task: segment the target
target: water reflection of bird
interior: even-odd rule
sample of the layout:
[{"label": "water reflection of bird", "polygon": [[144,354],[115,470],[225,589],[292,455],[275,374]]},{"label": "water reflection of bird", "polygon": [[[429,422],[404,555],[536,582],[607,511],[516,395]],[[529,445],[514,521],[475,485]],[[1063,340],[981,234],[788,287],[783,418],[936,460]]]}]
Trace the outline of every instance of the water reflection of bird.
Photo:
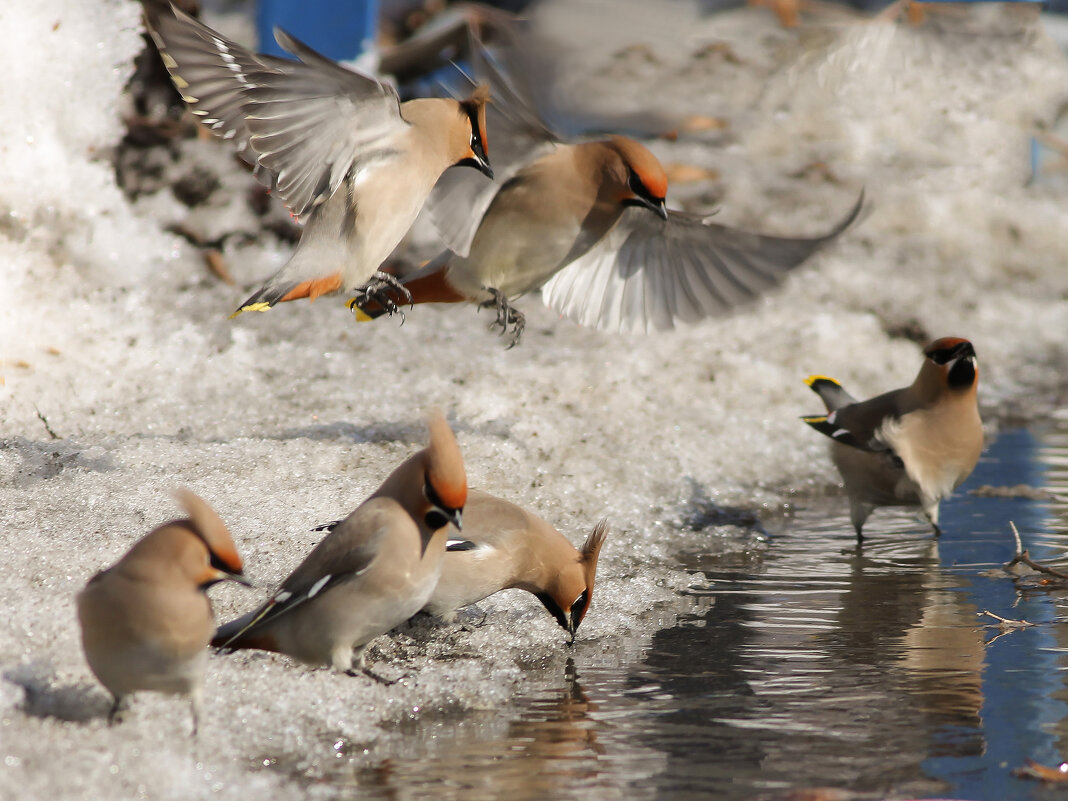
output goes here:
[{"label": "water reflection of bird", "polygon": [[938,523],[940,501],[960,485],[974,469],[982,449],[983,431],[977,404],[978,368],[974,347],[965,339],[950,337],[935,340],[924,349],[924,363],[912,385],[858,402],[835,380],[822,376],[810,376],[805,382],[823,399],[829,414],[803,417],[804,421],[833,440],[831,456],[841,475],[850,501],[850,515],[859,544],[863,539],[862,528],[870,513],[879,506],[919,506],[933,526],[936,536],[941,533]]},{"label": "water reflection of bird", "polygon": [[454,736],[445,737],[440,730],[435,733],[433,746],[425,750],[418,759],[388,759],[372,767],[360,769],[350,781],[367,793],[378,791],[376,797],[407,797],[407,790],[413,786],[445,788],[446,798],[504,798],[516,801],[572,797],[576,789],[598,781],[605,769],[600,759],[608,752],[598,739],[599,722],[593,717],[599,706],[584,691],[572,660],[568,658],[562,682],[555,678],[551,687],[517,699],[513,719],[499,731],[486,732],[502,717],[498,709],[484,726],[476,729],[477,718],[456,729]]}]

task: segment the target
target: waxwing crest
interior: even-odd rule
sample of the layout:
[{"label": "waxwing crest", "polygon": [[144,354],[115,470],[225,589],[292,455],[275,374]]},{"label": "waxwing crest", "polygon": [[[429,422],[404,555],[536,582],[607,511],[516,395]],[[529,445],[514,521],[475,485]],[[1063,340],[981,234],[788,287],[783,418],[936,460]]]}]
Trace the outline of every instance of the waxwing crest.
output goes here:
[{"label": "waxwing crest", "polygon": [[586,587],[584,592],[571,608],[571,632],[577,629],[589,608],[592,598],[596,576],[599,553],[609,531],[607,519],[602,519],[596,525],[584,543],[581,549],[581,560]]},{"label": "waxwing crest", "polygon": [[461,510],[467,500],[467,487],[466,476],[460,448],[448,423],[440,410],[434,410],[428,416],[428,426],[431,439],[426,450],[426,469],[428,482],[440,501],[451,510]]},{"label": "waxwing crest", "polygon": [[183,488],[175,491],[175,495],[180,504],[189,516],[193,529],[204,542],[210,552],[213,563],[218,562],[218,567],[228,573],[241,575],[243,568],[243,563],[229,532],[225,524],[211,506],[191,491]]},{"label": "waxwing crest", "polygon": [[607,519],[602,519],[595,526],[583,544],[581,550],[581,556],[587,589],[591,596],[594,586],[600,550],[606,540],[609,530]]}]

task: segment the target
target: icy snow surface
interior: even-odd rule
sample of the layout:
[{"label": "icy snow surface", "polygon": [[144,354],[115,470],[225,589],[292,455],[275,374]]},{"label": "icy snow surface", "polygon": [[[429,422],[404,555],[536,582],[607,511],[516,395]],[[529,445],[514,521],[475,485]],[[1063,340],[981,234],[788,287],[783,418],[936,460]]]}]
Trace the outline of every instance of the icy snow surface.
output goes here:
[{"label": "icy snow surface", "polygon": [[[397,321],[357,325],[340,298],[289,304],[262,315],[226,318],[250,288],[284,262],[286,250],[269,235],[224,246],[237,288],[212,277],[194,248],[164,227],[181,222],[210,238],[256,224],[243,203],[253,183],[217,141],[183,142],[169,170],[200,163],[224,170],[223,186],[206,206],[190,210],[164,188],[128,201],[116,184],[108,154],[122,135],[123,88],[139,45],[139,6],[127,0],[39,0],[0,8],[0,71],[4,76],[0,157],[0,540],[6,563],[0,631],[0,798],[300,798],[335,750],[379,760],[404,748],[402,722],[464,709],[501,707],[534,670],[563,662],[565,638],[532,598],[513,592],[481,604],[487,622],[470,632],[421,626],[379,640],[369,656],[379,671],[408,677],[389,688],[261,654],[211,656],[200,737],[189,738],[188,705],[166,697],[138,696],[124,725],[106,726],[108,700],[83,663],[73,605],[73,594],[149,529],[178,513],[169,491],[186,485],[210,501],[230,526],[260,591],[225,586],[211,591],[221,619],[252,607],[319,538],[309,528],[349,512],[424,440],[423,411],[434,404],[446,410],[465,453],[470,482],[538,511],[578,543],[602,515],[612,522],[592,609],[580,631],[576,660],[639,648],[659,622],[647,613],[688,583],[673,556],[681,549],[715,549],[722,531],[690,531],[681,523],[693,499],[773,510],[794,494],[827,490],[835,481],[822,441],[796,419],[820,406],[801,380],[812,371],[835,375],[860,396],[908,383],[919,363],[917,339],[952,334],[973,339],[982,365],[981,399],[988,414],[1039,410],[1063,389],[1068,309],[1067,173],[1050,169],[1029,186],[1028,142],[1036,124],[1051,125],[1068,93],[1066,61],[1032,18],[990,7],[918,28],[828,16],[784,32],[769,13],[753,7],[688,21],[670,45],[588,52],[586,87],[619,104],[689,110],[726,119],[728,129],[650,145],[663,160],[715,169],[719,179],[674,185],[668,202],[694,211],[720,206],[720,221],[775,233],[817,234],[846,212],[862,186],[871,200],[871,216],[761,302],[740,314],[659,336],[611,336],[558,320],[533,297],[520,303],[529,323],[523,344],[508,352],[472,307],[419,308]],[[414,247],[433,250],[423,229]],[[292,770],[263,766],[282,757]]]}]

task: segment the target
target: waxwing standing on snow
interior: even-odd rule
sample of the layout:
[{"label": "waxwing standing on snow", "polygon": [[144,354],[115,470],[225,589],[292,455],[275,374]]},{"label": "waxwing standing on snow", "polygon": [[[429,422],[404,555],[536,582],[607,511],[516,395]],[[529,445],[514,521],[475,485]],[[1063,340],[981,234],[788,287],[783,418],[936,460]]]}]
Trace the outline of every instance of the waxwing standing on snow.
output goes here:
[{"label": "waxwing standing on snow", "polygon": [[345,519],[337,523],[262,607],[220,628],[211,644],[230,649],[252,648],[283,653],[308,664],[325,665],[353,674],[356,668],[375,678],[363,665],[363,646],[419,611],[430,597],[440,573],[449,523],[461,528],[461,513],[467,498],[466,477],[460,449],[445,418],[436,412],[429,420],[430,445],[405,461],[387,478],[380,488]]},{"label": "waxwing standing on snow", "polygon": [[277,303],[362,286],[375,279],[367,292],[396,282],[378,269],[407,232],[441,173],[454,164],[470,165],[491,177],[487,153],[484,107],[489,92],[480,87],[465,101],[426,98],[400,102],[395,90],[370,77],[344,68],[276,28],[277,43],[297,57],[297,61],[249,52],[177,9],[154,0],[145,8],[148,27],[176,86],[195,115],[217,135],[234,141],[240,155],[256,167],[256,174],[306,225],[292,259],[237,309],[264,311]]},{"label": "waxwing standing on snow", "polygon": [[176,494],[189,517],[162,525],[141,539],[115,565],[93,577],[76,599],[84,651],[90,668],[115,699],[109,718],[113,722],[131,693],[142,690],[188,695],[192,703],[194,734],[199,720],[207,649],[214,627],[212,608],[205,591],[212,585],[229,578],[247,584],[241,576],[243,566],[226,526],[208,504],[187,489]]},{"label": "waxwing standing on snow", "polygon": [[858,403],[837,381],[823,376],[810,376],[805,382],[823,399],[829,414],[802,418],[805,422],[833,439],[831,456],[841,475],[850,501],[850,514],[859,542],[863,540],[862,526],[873,509],[880,506],[919,506],[933,526],[936,537],[940,532],[938,523],[939,503],[964,481],[975,467],[983,446],[983,431],[977,404],[978,367],[973,345],[965,339],[949,337],[934,341],[924,349],[925,360],[913,384]]},{"label": "waxwing standing on snow", "polygon": [[477,602],[503,589],[518,588],[534,594],[572,639],[588,609],[592,598],[599,553],[608,532],[606,520],[597,524],[579,551],[561,533],[541,518],[513,504],[482,491],[471,490],[465,507],[462,537],[449,538],[440,579],[424,610],[436,616],[450,619],[458,608]]}]

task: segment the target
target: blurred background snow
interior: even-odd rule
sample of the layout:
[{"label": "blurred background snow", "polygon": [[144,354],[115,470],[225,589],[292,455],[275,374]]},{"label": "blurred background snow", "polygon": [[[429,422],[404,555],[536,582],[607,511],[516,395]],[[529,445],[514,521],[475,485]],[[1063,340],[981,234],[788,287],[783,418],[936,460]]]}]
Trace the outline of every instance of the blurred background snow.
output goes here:
[{"label": "blurred background snow", "polygon": [[[137,113],[124,91],[142,44],[139,5],[131,0],[37,0],[0,6],[0,72],[5,75],[0,160],[0,543],[7,558],[0,630],[0,797],[305,797],[303,779],[340,751],[383,757],[404,746],[403,721],[504,704],[516,685],[569,656],[560,630],[532,598],[513,592],[482,604],[487,621],[469,631],[422,625],[376,643],[377,669],[409,677],[390,689],[257,653],[211,657],[205,717],[198,740],[187,737],[187,705],[152,695],[137,699],[127,724],[109,730],[104,719],[109,702],[83,663],[74,612],[73,594],[149,529],[179,513],[169,491],[186,485],[211,502],[230,526],[252,576],[267,588],[287,574],[319,538],[310,528],[348,513],[424,440],[423,410],[444,408],[464,449],[470,483],[534,509],[579,543],[601,516],[612,522],[591,610],[579,633],[576,662],[639,647],[663,621],[647,614],[687,584],[677,553],[717,547],[738,528],[688,526],[694,504],[741,507],[772,515],[805,494],[835,492],[836,479],[821,441],[797,419],[820,405],[801,380],[813,371],[833,375],[862,397],[910,382],[926,339],[958,334],[974,341],[982,367],[980,398],[988,424],[1044,414],[1064,403],[1068,298],[1067,171],[1051,149],[1037,177],[1032,174],[1032,136],[1055,129],[1068,93],[1068,68],[1030,3],[934,14],[922,28],[832,13],[783,31],[769,10],[749,7],[708,15],[683,2],[660,4],[647,25],[620,12],[592,47],[581,19],[605,20],[605,2],[557,3],[538,20],[560,40],[562,91],[619,108],[708,115],[722,126],[649,145],[675,172],[668,204],[769,233],[816,235],[842,216],[864,187],[871,215],[758,304],[734,316],[658,336],[617,336],[580,329],[527,298],[525,340],[509,352],[472,307],[417,308],[406,319],[357,325],[340,297],[284,305],[266,314],[227,318],[248,290],[284,263],[296,231],[220,141],[174,138],[150,147],[130,144],[127,122]],[[219,618],[245,611],[267,590],[213,589]],[[412,259],[434,251],[431,229],[420,224],[406,247]],[[234,286],[206,267],[204,248],[217,250]],[[264,770],[283,754],[291,770]]]}]

